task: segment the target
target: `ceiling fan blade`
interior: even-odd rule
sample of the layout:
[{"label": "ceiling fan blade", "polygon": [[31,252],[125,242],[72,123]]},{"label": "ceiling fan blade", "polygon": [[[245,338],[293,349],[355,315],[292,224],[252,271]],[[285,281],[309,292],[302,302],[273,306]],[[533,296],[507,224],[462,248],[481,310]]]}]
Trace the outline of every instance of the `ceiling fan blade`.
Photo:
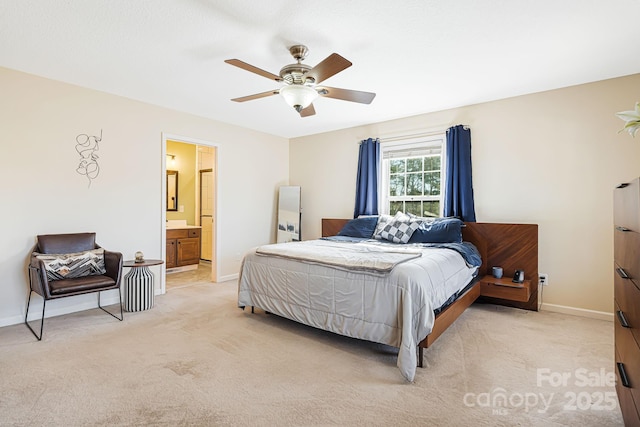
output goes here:
[{"label": "ceiling fan blade", "polygon": [[324,87],[317,87],[318,92],[321,96],[348,101],[361,103],[366,104],[370,104],[377,95],[374,93],[336,88],[322,86]]},{"label": "ceiling fan blade", "polygon": [[261,98],[278,94],[280,90],[271,90],[269,91],[255,94],[237,98],[232,99],[232,101],[239,102],[243,102]]},{"label": "ceiling fan blade", "polygon": [[224,62],[229,64],[254,73],[273,80],[278,81],[282,81],[282,78],[279,76],[249,64],[237,59],[229,59],[224,61]]},{"label": "ceiling fan blade", "polygon": [[314,77],[316,85],[321,82],[351,66],[352,63],[338,54],[337,53],[333,53],[306,73],[306,77]]},{"label": "ceiling fan blade", "polygon": [[313,104],[310,104],[309,106],[305,108],[300,111],[300,116],[302,117],[306,117],[311,116],[316,114]]}]

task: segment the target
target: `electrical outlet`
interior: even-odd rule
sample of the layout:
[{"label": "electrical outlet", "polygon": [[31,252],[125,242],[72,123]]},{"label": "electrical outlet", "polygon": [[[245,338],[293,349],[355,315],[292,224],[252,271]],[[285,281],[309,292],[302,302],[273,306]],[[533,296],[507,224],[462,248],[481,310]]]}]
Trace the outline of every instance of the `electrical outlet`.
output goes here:
[{"label": "electrical outlet", "polygon": [[540,273],[542,274],[539,274],[539,285],[542,286],[548,286],[548,274],[544,273]]}]

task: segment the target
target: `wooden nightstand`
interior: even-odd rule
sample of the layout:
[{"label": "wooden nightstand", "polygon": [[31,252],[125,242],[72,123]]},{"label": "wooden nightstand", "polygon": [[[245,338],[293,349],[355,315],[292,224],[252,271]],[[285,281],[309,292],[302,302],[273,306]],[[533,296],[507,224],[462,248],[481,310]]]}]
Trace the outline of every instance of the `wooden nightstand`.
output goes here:
[{"label": "wooden nightstand", "polygon": [[531,280],[526,280],[522,283],[515,283],[509,278],[503,278],[499,279],[495,278],[491,275],[486,275],[480,280],[481,284],[481,295],[484,296],[502,299],[511,301],[526,302],[529,300],[530,296]]}]

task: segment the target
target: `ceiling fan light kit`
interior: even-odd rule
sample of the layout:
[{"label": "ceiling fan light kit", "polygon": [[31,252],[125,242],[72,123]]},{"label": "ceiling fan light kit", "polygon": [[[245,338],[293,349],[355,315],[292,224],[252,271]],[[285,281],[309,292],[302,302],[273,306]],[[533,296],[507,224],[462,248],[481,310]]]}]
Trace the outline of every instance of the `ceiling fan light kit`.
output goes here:
[{"label": "ceiling fan light kit", "polygon": [[283,97],[286,103],[291,106],[299,113],[303,109],[309,106],[319,95],[315,89],[309,86],[296,84],[291,84],[282,87],[279,92]]},{"label": "ceiling fan light kit", "polygon": [[231,99],[236,102],[243,102],[278,94],[282,95],[285,101],[299,113],[301,117],[307,117],[316,114],[312,102],[319,96],[367,104],[371,103],[376,94],[374,93],[327,87],[315,87],[319,83],[351,66],[352,63],[336,53],[330,55],[313,68],[300,62],[305,59],[309,49],[303,45],[294,45],[289,48],[290,53],[298,63],[286,65],[281,69],[279,76],[236,59],[224,60],[229,64],[284,84],[281,88],[252,95]]}]

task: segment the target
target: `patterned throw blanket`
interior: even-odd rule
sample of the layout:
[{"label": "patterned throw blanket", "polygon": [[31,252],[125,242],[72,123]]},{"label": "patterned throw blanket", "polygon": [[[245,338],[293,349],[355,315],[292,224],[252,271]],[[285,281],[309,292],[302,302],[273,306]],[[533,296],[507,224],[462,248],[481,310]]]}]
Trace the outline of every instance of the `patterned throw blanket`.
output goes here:
[{"label": "patterned throw blanket", "polygon": [[416,248],[380,245],[364,242],[359,243],[337,242],[317,240],[283,243],[262,246],[256,249],[256,254],[266,256],[274,256],[330,266],[351,271],[359,271],[377,274],[385,274],[391,271],[396,265],[422,256],[422,252]]}]

